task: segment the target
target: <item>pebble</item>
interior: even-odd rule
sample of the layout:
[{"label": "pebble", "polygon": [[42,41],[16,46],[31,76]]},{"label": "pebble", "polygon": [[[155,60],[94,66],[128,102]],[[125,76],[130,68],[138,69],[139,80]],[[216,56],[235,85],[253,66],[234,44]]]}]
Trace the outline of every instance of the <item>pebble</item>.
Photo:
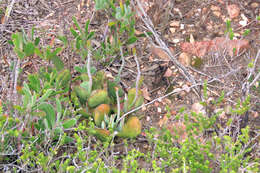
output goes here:
[{"label": "pebble", "polygon": [[252,8],[258,8],[259,6],[260,5],[256,2],[253,2],[251,5]]},{"label": "pebble", "polygon": [[179,27],[180,25],[180,21],[172,21],[170,24],[171,27]]},{"label": "pebble", "polygon": [[184,24],[180,24],[180,29],[184,29]]}]

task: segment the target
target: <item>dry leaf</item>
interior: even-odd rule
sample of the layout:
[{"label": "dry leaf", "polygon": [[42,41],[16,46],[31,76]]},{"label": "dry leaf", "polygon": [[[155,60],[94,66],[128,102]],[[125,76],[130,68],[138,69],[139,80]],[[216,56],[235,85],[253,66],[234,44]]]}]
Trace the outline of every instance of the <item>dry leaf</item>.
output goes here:
[{"label": "dry leaf", "polygon": [[221,11],[220,7],[218,6],[212,5],[210,9],[213,11]]},{"label": "dry leaf", "polygon": [[191,63],[191,56],[187,53],[184,52],[180,54],[178,59],[181,64],[185,66],[189,66]]},{"label": "dry leaf", "polygon": [[218,51],[223,52],[224,50],[228,50],[227,51],[230,56],[233,56],[235,52],[235,54],[242,52],[243,50],[247,50],[249,47],[249,41],[244,39],[242,40],[230,40],[227,38],[222,37],[218,37],[213,40],[209,41],[203,41],[191,43],[187,42],[181,43],[181,47],[182,51],[199,57],[202,57],[211,52],[215,52]]},{"label": "dry leaf", "polygon": [[2,16],[1,19],[1,24],[4,24],[5,22],[5,16]]},{"label": "dry leaf", "polygon": [[240,8],[235,4],[231,4],[233,5],[228,5],[227,8],[228,13],[230,18],[233,19],[239,16],[240,10]]},{"label": "dry leaf", "polygon": [[22,86],[18,85],[16,87],[17,92],[21,92],[23,88]]},{"label": "dry leaf", "polygon": [[172,21],[170,24],[171,27],[179,27],[180,25],[180,21]]},{"label": "dry leaf", "polygon": [[148,91],[148,88],[144,88],[140,90],[142,90],[142,92],[144,99],[149,100],[147,101],[151,101],[152,100]]},{"label": "dry leaf", "polygon": [[161,58],[162,59],[166,60],[170,60],[169,56],[168,55],[165,51],[160,48],[154,47],[152,47],[151,50],[153,55],[155,55]]},{"label": "dry leaf", "polygon": [[219,11],[213,11],[213,13],[216,17],[220,17],[221,16],[221,12]]},{"label": "dry leaf", "polygon": [[253,7],[254,9],[259,7],[259,4],[257,2],[254,2],[250,5],[252,9]]},{"label": "dry leaf", "polygon": [[160,119],[158,123],[159,127],[162,127],[164,124],[165,126],[168,120],[168,118],[165,114],[164,117],[161,119]]},{"label": "dry leaf", "polygon": [[165,71],[164,77],[171,77],[173,72],[172,71],[170,68],[167,68],[166,73]]},{"label": "dry leaf", "polygon": [[229,55],[232,56],[235,54],[235,55],[245,50],[249,49],[249,41],[244,39],[242,40],[230,40],[222,37],[218,37],[214,39],[213,42],[211,51],[222,51],[226,49],[227,50]]}]

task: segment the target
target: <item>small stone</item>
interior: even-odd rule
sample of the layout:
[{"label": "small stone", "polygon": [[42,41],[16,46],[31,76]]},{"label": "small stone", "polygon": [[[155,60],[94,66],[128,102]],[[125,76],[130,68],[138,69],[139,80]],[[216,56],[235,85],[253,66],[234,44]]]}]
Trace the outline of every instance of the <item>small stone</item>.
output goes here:
[{"label": "small stone", "polygon": [[224,110],[220,108],[218,108],[213,111],[216,113],[220,113],[218,116],[220,119],[225,120],[227,119],[227,117]]},{"label": "small stone", "polygon": [[192,106],[191,110],[196,113],[198,114],[199,113],[205,114],[206,112],[204,109],[203,105],[201,105],[198,101],[196,104],[195,102]]},{"label": "small stone", "polygon": [[239,24],[244,27],[245,26],[247,25],[247,21],[239,21]]},{"label": "small stone", "polygon": [[212,5],[210,9],[213,11],[221,11],[220,7],[218,6]]},{"label": "small stone", "polygon": [[219,11],[213,11],[213,13],[216,17],[220,17],[221,16],[221,12]]},{"label": "small stone", "polygon": [[180,42],[180,40],[178,39],[173,39],[172,42],[176,44]]},{"label": "small stone", "polygon": [[176,29],[171,27],[170,30],[171,33],[175,33],[176,31]]},{"label": "small stone", "polygon": [[213,26],[212,25],[208,25],[207,24],[206,29],[209,31],[213,30]]},{"label": "small stone", "polygon": [[253,113],[252,111],[252,115],[254,118],[258,118],[259,117],[259,113],[255,111]]},{"label": "small stone", "polygon": [[257,2],[254,2],[250,5],[252,9],[253,7],[254,9],[259,7],[259,4]]},{"label": "small stone", "polygon": [[172,21],[170,24],[171,27],[179,27],[180,25],[180,21]]},{"label": "small stone", "polygon": [[234,33],[235,38],[236,37],[240,37],[241,35],[238,33]]},{"label": "small stone", "polygon": [[162,111],[162,110],[159,106],[157,109],[158,114],[159,113],[163,112]]},{"label": "small stone", "polygon": [[180,27],[180,29],[184,29],[184,24],[181,24]]}]

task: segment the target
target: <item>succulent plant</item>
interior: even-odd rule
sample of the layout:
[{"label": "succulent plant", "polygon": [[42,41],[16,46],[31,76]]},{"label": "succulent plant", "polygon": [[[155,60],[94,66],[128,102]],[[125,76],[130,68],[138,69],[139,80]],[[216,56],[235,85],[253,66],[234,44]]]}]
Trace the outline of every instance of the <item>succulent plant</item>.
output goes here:
[{"label": "succulent plant", "polygon": [[110,110],[110,106],[107,104],[102,104],[98,106],[94,109],[93,115],[95,123],[97,126],[100,126],[103,120],[104,120],[104,116],[109,114]]},{"label": "succulent plant", "polygon": [[76,86],[74,89],[75,92],[79,100],[79,101],[84,108],[86,103],[86,102],[90,95],[89,91],[86,91],[88,90],[80,86]]},{"label": "succulent plant", "polygon": [[84,73],[80,75],[81,80],[85,81],[89,81],[89,79],[88,74]]},{"label": "succulent plant", "polygon": [[127,110],[129,110],[135,107],[137,107],[143,104],[143,98],[141,90],[138,90],[138,95],[135,101],[134,103],[134,101],[136,93],[136,88],[131,88],[128,92],[128,101]]},{"label": "succulent plant", "polygon": [[112,99],[113,103],[116,103],[116,86],[118,89],[118,93],[119,97],[121,97],[125,94],[124,93],[121,87],[118,87],[118,84],[116,82],[112,81],[109,81],[108,79],[107,84],[108,96]]},{"label": "succulent plant", "polygon": [[88,99],[88,106],[91,108],[93,108],[99,105],[104,103],[108,103],[109,101],[108,94],[106,90],[94,90],[91,94],[91,95]]},{"label": "succulent plant", "polygon": [[121,131],[119,132],[118,136],[125,138],[134,138],[141,133],[141,123],[139,119],[135,116],[131,116],[123,126]]},{"label": "succulent plant", "polygon": [[109,136],[110,136],[110,134],[109,130],[100,128],[95,128],[91,130],[89,130],[89,133],[95,136],[100,140],[103,141],[107,141]]},{"label": "succulent plant", "polygon": [[[143,98],[141,90],[138,90],[138,94],[136,98],[136,88],[131,88],[128,92],[128,96],[122,99],[124,92],[117,82],[113,81],[107,80],[103,72],[100,71],[95,73],[92,77],[93,81],[92,86],[89,81],[89,76],[86,74],[81,74],[80,78],[83,82],[78,86],[75,87],[75,92],[81,104],[84,108],[80,110],[80,114],[85,117],[88,118],[91,113],[96,126],[96,127],[90,129],[89,133],[95,136],[99,139],[103,141],[108,139],[111,135],[109,130],[113,130],[113,134],[121,137],[128,138],[133,138],[141,133],[141,123],[136,116],[129,117],[125,124],[125,118],[121,119],[121,116],[126,112],[133,108],[137,107],[143,104]],[[118,110],[120,106],[120,114],[118,114]]]},{"label": "succulent plant", "polygon": [[71,75],[69,70],[67,69],[64,70],[57,76],[56,81],[56,88],[60,89],[61,88],[66,88],[69,84],[70,78],[71,80]]},{"label": "succulent plant", "polygon": [[103,71],[98,71],[93,77],[93,82],[92,89],[95,90],[100,89],[104,89],[104,84],[106,83],[106,79],[105,75]]}]

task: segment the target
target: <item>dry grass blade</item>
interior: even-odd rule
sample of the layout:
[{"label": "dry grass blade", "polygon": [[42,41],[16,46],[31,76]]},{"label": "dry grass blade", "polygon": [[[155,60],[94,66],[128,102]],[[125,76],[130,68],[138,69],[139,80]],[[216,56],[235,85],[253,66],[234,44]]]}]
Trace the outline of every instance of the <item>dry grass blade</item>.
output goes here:
[{"label": "dry grass blade", "polygon": [[6,24],[8,21],[8,19],[10,15],[13,8],[14,4],[16,1],[17,0],[12,0],[10,4],[7,6],[4,18],[2,22],[2,24]]},{"label": "dry grass blade", "polygon": [[138,96],[138,92],[139,88],[138,89],[139,85],[140,79],[141,74],[140,67],[137,57],[136,53],[135,52],[134,56],[137,67],[138,75],[137,73],[136,84],[136,90],[135,97],[133,103],[133,105],[136,101]]}]

